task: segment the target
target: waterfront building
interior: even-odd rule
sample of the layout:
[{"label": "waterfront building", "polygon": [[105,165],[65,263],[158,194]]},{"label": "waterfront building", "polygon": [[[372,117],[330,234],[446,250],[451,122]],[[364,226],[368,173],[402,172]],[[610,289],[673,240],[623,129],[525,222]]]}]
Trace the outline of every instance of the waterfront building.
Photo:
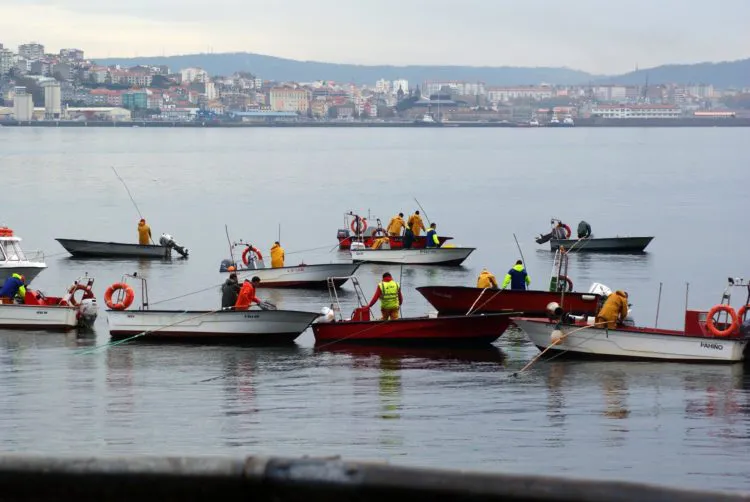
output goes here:
[{"label": "waterfront building", "polygon": [[44,46],[36,42],[32,42],[27,44],[23,44],[19,46],[18,51],[19,56],[25,59],[32,61],[40,59],[44,57]]},{"label": "waterfront building", "polygon": [[647,119],[664,118],[679,118],[683,115],[680,107],[671,105],[593,105],[590,112],[591,116],[596,116],[604,118],[620,119],[633,118]]},{"label": "waterfront building", "polygon": [[55,81],[48,81],[41,84],[44,90],[45,120],[60,120],[62,111],[61,108],[61,87],[59,82]]},{"label": "waterfront building", "polygon": [[33,119],[34,107],[33,98],[31,94],[27,92],[26,87],[15,87],[14,92],[14,116],[17,121],[29,121]]},{"label": "waterfront building", "polygon": [[310,93],[302,89],[296,89],[285,87],[275,87],[269,90],[269,103],[272,111],[296,112],[303,113],[307,113],[310,105]]}]

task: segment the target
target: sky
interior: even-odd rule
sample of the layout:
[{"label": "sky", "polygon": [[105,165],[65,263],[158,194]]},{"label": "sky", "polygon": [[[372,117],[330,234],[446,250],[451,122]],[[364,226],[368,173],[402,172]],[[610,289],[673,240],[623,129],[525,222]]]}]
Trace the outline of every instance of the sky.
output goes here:
[{"label": "sky", "polygon": [[215,52],[245,51],[294,59],[361,64],[417,64],[495,66],[544,66],[567,67],[599,74],[615,74],[664,64],[735,60],[750,57],[750,0],[719,0],[715,2],[688,0],[631,0],[616,2],[605,0],[355,0],[129,0],[123,3],[98,0],[0,0],[0,43],[15,50],[18,44],[33,41],[44,43],[49,53],[68,46],[83,49],[88,58],[149,56]]}]

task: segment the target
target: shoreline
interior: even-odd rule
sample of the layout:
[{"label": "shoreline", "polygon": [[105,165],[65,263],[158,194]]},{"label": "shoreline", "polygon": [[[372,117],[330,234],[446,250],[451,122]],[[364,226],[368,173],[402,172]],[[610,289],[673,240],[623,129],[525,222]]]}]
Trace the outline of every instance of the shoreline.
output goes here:
[{"label": "shoreline", "polygon": [[750,118],[726,118],[710,119],[706,118],[690,119],[578,119],[574,126],[530,126],[524,123],[480,122],[448,122],[432,124],[423,124],[411,122],[375,122],[371,121],[337,122],[329,121],[250,122],[194,121],[189,122],[136,120],[124,121],[1,121],[0,127],[146,127],[195,128],[245,128],[270,127],[293,128],[297,127],[312,128],[447,128],[455,127],[462,128],[507,128],[530,129],[551,128],[560,129],[598,127],[750,127]]}]

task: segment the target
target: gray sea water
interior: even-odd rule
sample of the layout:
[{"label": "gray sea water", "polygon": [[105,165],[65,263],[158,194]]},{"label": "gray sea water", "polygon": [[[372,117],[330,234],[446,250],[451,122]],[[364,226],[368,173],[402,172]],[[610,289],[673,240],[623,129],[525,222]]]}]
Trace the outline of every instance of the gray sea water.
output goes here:
[{"label": "gray sea water", "polygon": [[[418,315],[430,309],[414,287],[443,284],[473,285],[482,266],[502,276],[519,256],[512,234],[518,237],[534,287],[544,288],[551,272],[552,252],[533,241],[555,216],[574,226],[584,218],[598,235],[655,235],[646,255],[573,255],[569,274],[580,291],[596,281],[629,292],[637,323],[654,325],[660,282],[663,286],[658,326],[681,328],[689,281],[689,306],[706,309],[719,301],[728,276],[748,276],[748,131],[744,129],[697,129],[431,130],[279,129],[207,130],[1,128],[0,169],[2,176],[2,221],[24,238],[24,249],[44,249],[49,267],[32,284],[50,294],[59,293],[84,271],[96,277],[97,295],[127,272],[147,276],[152,303],[164,308],[217,308],[220,260],[228,256],[225,223],[233,239],[247,239],[267,251],[280,229],[289,264],[339,261],[335,235],[349,209],[387,220],[395,213],[416,210],[415,196],[442,234],[454,236],[454,243],[479,248],[462,267],[453,269],[365,266],[357,273],[368,295],[385,269],[400,277],[406,294],[405,315]],[[108,341],[106,314],[100,314],[94,335],[0,332],[0,450],[21,452],[97,454],[101,453],[339,455],[352,459],[382,459],[401,464],[644,481],[703,488],[750,491],[750,375],[746,365],[716,366],[652,363],[542,362],[517,378],[510,376],[539,353],[519,331],[509,330],[494,346],[479,350],[315,348],[309,331],[291,348],[165,346],[131,343],[85,354],[80,350]],[[120,172],[156,235],[166,231],[191,250],[190,259],[168,262],[72,260],[53,239],[59,237],[135,242],[138,214],[111,168]],[[329,302],[327,292],[263,290],[261,296],[283,308],[318,310]],[[735,292],[735,306],[746,299]]]}]

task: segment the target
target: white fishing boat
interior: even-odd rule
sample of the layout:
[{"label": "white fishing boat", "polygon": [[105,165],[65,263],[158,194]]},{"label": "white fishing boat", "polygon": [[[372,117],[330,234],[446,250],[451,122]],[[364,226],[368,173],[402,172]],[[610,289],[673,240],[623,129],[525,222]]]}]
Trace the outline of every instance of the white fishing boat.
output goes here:
[{"label": "white fishing boat", "polygon": [[239,266],[227,258],[221,262],[219,272],[228,273],[233,270],[237,272],[239,276],[249,277],[256,276],[262,280],[256,287],[261,288],[326,288],[328,277],[336,277],[336,287],[340,287],[346,282],[348,277],[354,274],[361,264],[354,263],[312,264],[314,265],[302,264],[295,266],[272,268],[265,268],[262,261],[252,261],[247,265],[241,264]]},{"label": "white fishing boat", "polygon": [[[513,318],[513,320],[540,350],[546,350],[553,354],[604,359],[649,359],[667,361],[729,363],[743,361],[750,337],[750,331],[743,321],[748,310],[747,304],[737,312],[728,305],[729,297],[726,291],[721,303],[708,311],[686,310],[683,330],[670,330],[647,327],[637,327],[631,321],[612,329],[596,324],[594,317],[563,316],[558,319]],[[732,322],[722,322],[715,321],[725,311]],[[748,286],[740,281],[730,280],[730,286]]]},{"label": "white fishing boat", "polygon": [[[236,310],[232,309],[220,310],[149,310],[148,305],[148,290],[145,278],[127,275],[123,277],[141,281],[142,302],[139,310],[126,310],[132,303],[134,296],[133,288],[126,284],[126,278],[120,283],[111,286],[105,297],[110,336],[116,340],[141,335],[139,339],[147,341],[182,341],[227,342],[265,344],[290,344],[305,331],[320,314],[313,312],[282,310]],[[112,289],[125,293],[112,300]]]},{"label": "white fishing boat", "polygon": [[[40,291],[27,288],[23,303],[13,303],[8,299],[2,299],[0,306],[0,329],[53,330],[70,330],[76,328],[91,328],[97,316],[98,309],[93,291],[93,278],[85,277],[75,281],[63,297],[56,297],[46,296]],[[79,300],[75,296],[78,291],[83,291],[83,297]]]},{"label": "white fishing boat", "polygon": [[36,276],[44,270],[47,266],[44,262],[44,255],[40,252],[32,252],[28,257],[22,250],[20,244],[22,239],[14,234],[12,229],[5,227],[0,227],[0,285],[15,273],[23,275],[28,285]]},{"label": "white fishing boat", "polygon": [[358,243],[353,243],[350,250],[351,256],[354,263],[370,263],[424,265],[436,265],[457,266],[462,264],[475,249],[466,247],[450,247],[415,249],[368,249]]}]

